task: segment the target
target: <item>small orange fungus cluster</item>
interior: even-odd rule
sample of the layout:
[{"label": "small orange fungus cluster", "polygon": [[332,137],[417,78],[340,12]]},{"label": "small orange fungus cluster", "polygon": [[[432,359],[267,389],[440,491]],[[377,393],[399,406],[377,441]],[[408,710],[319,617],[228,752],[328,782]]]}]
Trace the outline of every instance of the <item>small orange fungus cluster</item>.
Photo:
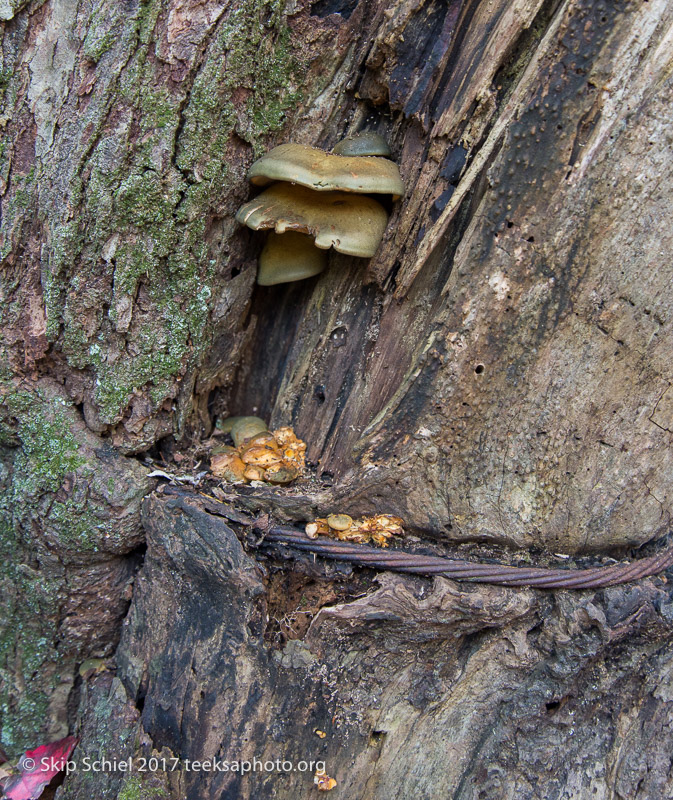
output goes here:
[{"label": "small orange fungus cluster", "polygon": [[344,541],[349,541],[359,543],[372,543],[381,547],[387,547],[391,538],[396,535],[403,535],[403,520],[398,517],[386,514],[364,517],[358,521],[354,521],[348,514],[332,514],[325,518],[320,518],[306,525],[305,531],[308,537],[314,539],[321,535],[328,536]]},{"label": "small orange fungus cluster", "polygon": [[233,483],[249,483],[253,481],[263,481],[274,484],[287,484],[301,475],[304,469],[306,445],[303,441],[297,438],[292,428],[284,427],[270,432],[263,421],[255,417],[241,417],[228,420],[220,427],[225,432],[231,433],[235,446],[219,446],[213,453],[211,460],[211,471],[214,476]]},{"label": "small orange fungus cluster", "polygon": [[314,783],[316,784],[319,791],[329,791],[336,787],[337,781],[333,778],[329,776],[323,771],[316,771],[314,778]]}]

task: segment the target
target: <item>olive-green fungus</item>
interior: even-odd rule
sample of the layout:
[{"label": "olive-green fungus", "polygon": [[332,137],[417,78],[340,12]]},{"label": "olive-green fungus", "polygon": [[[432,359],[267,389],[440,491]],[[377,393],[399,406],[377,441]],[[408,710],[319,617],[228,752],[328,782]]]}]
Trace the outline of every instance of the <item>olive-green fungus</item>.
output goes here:
[{"label": "olive-green fungus", "polygon": [[391,151],[386,139],[381,135],[377,133],[369,131],[359,133],[349,136],[342,140],[333,148],[332,153],[337,155],[348,156],[368,156],[391,157]]},{"label": "olive-green fungus", "polygon": [[266,243],[260,255],[257,281],[258,285],[267,286],[301,280],[319,274],[325,268],[327,261],[326,251],[315,248],[312,238],[303,234],[290,231],[282,235],[274,232],[269,233]]},{"label": "olive-green fungus", "polygon": [[367,258],[374,256],[383,236],[387,222],[387,212],[379,202],[368,195],[388,195],[397,200],[405,191],[397,165],[383,156],[390,152],[384,139],[377,134],[366,133],[350,138],[331,154],[309,146],[292,143],[277,146],[251,166],[248,176],[253,185],[270,187],[239,209],[235,219],[255,230],[269,230],[268,239],[260,257],[257,282],[261,285],[271,285],[303,279],[320,273],[325,268],[326,258],[321,251],[331,248],[345,254]]},{"label": "olive-green fungus", "polygon": [[387,225],[387,212],[377,200],[366,196],[337,191],[326,192],[318,194],[307,188],[287,183],[275,183],[261,194],[241,207],[235,219],[255,230],[274,230],[278,234],[283,234],[288,230],[313,236],[317,249],[328,249],[332,247],[339,252],[360,257],[373,257]]},{"label": "olive-green fungus", "polygon": [[300,184],[316,191],[341,191],[374,194],[389,194],[396,200],[404,194],[404,188],[397,164],[385,158],[368,156],[345,156],[329,154],[319,149],[295,143],[288,143],[274,148],[251,165],[247,178],[256,186],[265,186],[277,180]]}]

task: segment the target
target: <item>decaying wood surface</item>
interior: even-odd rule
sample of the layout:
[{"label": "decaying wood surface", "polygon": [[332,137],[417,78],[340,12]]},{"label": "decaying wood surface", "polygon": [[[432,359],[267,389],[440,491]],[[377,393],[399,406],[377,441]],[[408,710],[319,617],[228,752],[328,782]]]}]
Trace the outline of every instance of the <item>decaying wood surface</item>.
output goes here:
[{"label": "decaying wood surface", "polygon": [[[673,604],[670,585],[656,578],[626,589],[549,593],[480,586],[386,574],[327,573],[308,562],[299,576],[247,555],[226,519],[206,513],[199,500],[154,495],[144,506],[149,548],[117,656],[117,672],[103,672],[90,680],[80,706],[85,725],[78,755],[113,759],[162,757],[204,761],[324,761],[327,773],[338,781],[333,797],[394,798],[647,798],[665,797],[671,791],[671,670],[673,663]],[[149,780],[160,797],[297,798],[314,793],[312,772],[198,773],[179,770],[134,776],[139,787]],[[91,777],[77,772],[58,793],[61,800],[90,798]],[[115,798],[130,778],[118,772],[95,784],[99,798]],[[311,624],[300,636],[286,618],[305,613]],[[318,611],[313,600],[322,592],[332,600]],[[299,594],[289,589],[299,579]]]},{"label": "decaying wood surface", "polygon": [[[552,553],[615,552],[658,538],[671,522],[671,239],[673,6],[665,0],[602,2],[598,0],[171,0],[0,0],[2,26],[0,202],[0,581],[0,739],[10,754],[80,727],[81,750],[240,758],[258,751],[328,756],[343,796],[437,797],[437,784],[451,797],[659,797],[669,793],[670,597],[661,580],[597,593],[547,594],[472,587],[314,568],[316,574],[265,566],[205,509],[155,495],[145,505],[146,558],[139,505],[154,487],[145,456],[178,473],[189,449],[202,454],[217,415],[259,413],[275,425],[291,423],[307,444],[314,477],[292,489],[258,490],[237,503],[293,523],[333,511],[398,513],[412,533],[441,542],[477,541]],[[323,275],[295,285],[261,288],[254,284],[260,237],[234,223],[234,213],[252,194],[244,176],[253,159],[277,143],[296,141],[330,149],[342,136],[366,128],[386,134],[409,189],[393,210],[383,244],[370,262],[333,254]],[[305,775],[267,776],[258,781],[218,776],[86,776],[79,772],[59,790],[59,797],[294,796],[308,790]],[[111,658],[130,602],[116,673],[78,674],[86,657]],[[312,597],[302,623],[301,597]]]},{"label": "decaying wood surface", "polygon": [[[389,238],[364,279],[376,279],[385,291],[361,283],[359,269],[342,260],[302,299],[292,294],[279,314],[276,294],[265,304],[268,320],[255,340],[258,354],[279,340],[285,349],[278,393],[269,395],[266,373],[238,396],[271,412],[275,421],[291,421],[311,444],[309,454],[335,481],[333,496],[349,500],[357,512],[384,505],[423,529],[455,538],[482,537],[567,551],[642,542],[664,531],[669,523],[670,453],[667,414],[670,286],[667,263],[671,243],[664,186],[671,182],[668,122],[670,103],[670,9],[630,5],[572,3],[558,7],[514,83],[461,50],[461,81],[472,64],[476,107],[467,118],[452,88],[450,106],[421,125],[412,115],[391,128],[410,193],[389,225]],[[494,23],[491,36],[500,43],[508,39]],[[434,99],[444,86],[439,66]]]}]

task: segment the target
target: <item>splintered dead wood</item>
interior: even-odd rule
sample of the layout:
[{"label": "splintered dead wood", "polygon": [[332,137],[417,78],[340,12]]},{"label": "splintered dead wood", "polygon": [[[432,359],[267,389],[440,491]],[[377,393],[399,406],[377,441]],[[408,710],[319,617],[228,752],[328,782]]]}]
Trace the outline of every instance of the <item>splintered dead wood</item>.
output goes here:
[{"label": "splintered dead wood", "polygon": [[269,578],[267,586],[267,597],[269,621],[267,636],[277,644],[287,640],[303,638],[312,621],[321,608],[346,600],[365,591],[370,581],[361,577],[354,577],[343,582],[331,580],[327,578],[317,578],[295,571],[291,568],[272,573]]}]

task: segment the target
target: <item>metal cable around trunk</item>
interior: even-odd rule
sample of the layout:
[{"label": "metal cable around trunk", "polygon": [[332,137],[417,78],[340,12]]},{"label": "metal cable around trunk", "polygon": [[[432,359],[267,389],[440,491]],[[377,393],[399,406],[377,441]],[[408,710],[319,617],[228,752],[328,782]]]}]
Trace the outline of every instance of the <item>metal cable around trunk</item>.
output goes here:
[{"label": "metal cable around trunk", "polygon": [[591,589],[622,584],[657,574],[673,565],[673,545],[658,554],[629,563],[621,563],[610,566],[581,569],[551,569],[535,567],[521,567],[482,563],[411,553],[401,550],[387,550],[350,542],[328,539],[310,539],[301,531],[293,528],[276,526],[266,532],[264,542],[285,545],[328,558],[374,568],[429,576],[439,575],[453,579],[518,587],[530,587],[550,589]]}]

